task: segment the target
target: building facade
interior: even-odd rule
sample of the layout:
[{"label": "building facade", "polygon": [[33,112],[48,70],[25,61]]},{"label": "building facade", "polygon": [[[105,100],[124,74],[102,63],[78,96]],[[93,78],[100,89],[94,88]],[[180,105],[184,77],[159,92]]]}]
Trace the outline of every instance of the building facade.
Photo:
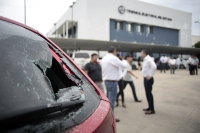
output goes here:
[{"label": "building facade", "polygon": [[50,37],[56,37],[71,38],[95,40],[114,41],[120,42],[143,43],[153,45],[182,46],[180,47],[191,47],[191,41],[192,14],[190,13],[168,8],[166,7],[151,4],[135,0],[77,0],[73,7],[68,9],[67,11],[50,30],[47,34]]}]

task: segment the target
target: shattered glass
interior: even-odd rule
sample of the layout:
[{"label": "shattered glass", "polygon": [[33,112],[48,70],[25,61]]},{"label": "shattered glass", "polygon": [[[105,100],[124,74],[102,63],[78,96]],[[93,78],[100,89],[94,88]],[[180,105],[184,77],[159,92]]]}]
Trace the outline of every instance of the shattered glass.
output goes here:
[{"label": "shattered glass", "polygon": [[[65,101],[81,100],[85,100],[85,103],[83,105],[46,115],[43,117],[31,120],[30,122],[23,123],[16,123],[15,125],[0,131],[0,132],[21,133],[46,133],[44,132],[57,133],[64,132],[68,129],[82,122],[93,113],[99,104],[100,99],[93,87],[89,82],[77,68],[67,59],[63,55],[61,59],[66,66],[67,66],[72,73],[73,74],[69,74],[63,70],[63,71],[71,81],[78,85],[65,88],[61,88],[55,95],[52,88],[51,82],[45,72],[52,67],[52,60],[53,58],[49,50],[48,42],[36,34],[21,27],[0,20],[0,89],[1,91],[0,96],[0,114],[7,113],[28,108],[36,107],[40,105],[46,105],[52,103],[57,103]],[[54,48],[56,54],[63,54]]]},{"label": "shattered glass", "polygon": [[[37,67],[34,63],[40,60],[45,65],[44,70],[51,67],[52,60],[52,56],[46,43],[46,41],[37,35],[22,28],[17,30],[23,31],[21,32],[13,32],[13,29],[18,28],[18,26],[11,25],[9,24],[12,29],[6,29],[8,24],[4,22],[0,21],[1,28],[0,29],[0,82],[1,80],[0,86],[1,90],[0,97],[0,113],[7,113],[10,111],[21,110],[19,109],[29,108],[40,105],[51,103],[55,103],[55,99],[53,94],[49,87],[49,83],[45,77],[45,76]],[[20,33],[24,33],[21,36]]]}]

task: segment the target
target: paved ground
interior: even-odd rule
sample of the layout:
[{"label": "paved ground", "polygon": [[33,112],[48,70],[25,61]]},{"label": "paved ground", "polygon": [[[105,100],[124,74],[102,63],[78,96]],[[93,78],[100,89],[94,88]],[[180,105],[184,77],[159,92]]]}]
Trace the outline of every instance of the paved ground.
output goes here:
[{"label": "paved ground", "polygon": [[142,109],[147,106],[147,103],[143,86],[143,79],[141,75],[141,72],[137,71],[132,71],[139,76],[139,79],[134,79],[136,89],[138,98],[142,100],[142,103],[135,103],[132,96],[132,92],[130,86],[126,87],[125,92],[125,101],[128,108],[123,108],[120,103],[119,107],[115,108],[115,116],[121,120],[121,122],[117,124],[117,132],[120,133],[200,133],[200,76],[189,76],[189,72],[185,70],[176,71],[176,75],[171,75],[168,70],[166,74],[157,71],[154,78],[155,80],[153,92],[154,96],[156,114],[149,116],[145,115]]}]

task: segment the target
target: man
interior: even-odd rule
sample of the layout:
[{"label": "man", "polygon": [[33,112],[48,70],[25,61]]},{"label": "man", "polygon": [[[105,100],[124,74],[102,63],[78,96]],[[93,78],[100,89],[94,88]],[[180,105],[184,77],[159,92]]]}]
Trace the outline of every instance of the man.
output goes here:
[{"label": "man", "polygon": [[149,107],[145,109],[142,110],[146,112],[144,113],[148,115],[152,114],[155,114],[154,105],[154,101],[152,93],[152,87],[154,83],[154,79],[153,76],[155,72],[157,67],[156,66],[155,62],[153,60],[149,55],[149,54],[148,50],[142,50],[141,52],[141,56],[143,59],[142,76],[143,74],[144,80],[144,85],[146,93],[146,95]]},{"label": "man", "polygon": [[188,60],[187,62],[189,66],[190,75],[193,75],[194,73],[194,59],[193,55],[191,55]]},{"label": "man", "polygon": [[102,70],[100,65],[97,61],[98,59],[98,55],[94,53],[94,54],[91,55],[91,60],[90,62],[86,64],[85,68],[84,72],[85,71],[88,76],[92,79],[99,88],[104,94],[104,88],[102,78]]},{"label": "man", "polygon": [[132,90],[133,97],[136,103],[137,102],[141,102],[141,100],[138,100],[136,93],[134,84],[132,78],[132,76],[136,78],[137,79],[139,78],[137,76],[133,74],[131,64],[133,59],[131,55],[127,55],[126,57],[127,65],[128,63],[127,67],[127,71],[125,76],[124,77],[124,89],[125,89],[127,84],[129,84]]},{"label": "man", "polygon": [[199,60],[195,55],[194,57],[194,70],[196,71],[196,75],[198,75],[198,68]]},{"label": "man", "polygon": [[[122,105],[125,109],[126,107],[126,105],[124,103],[124,91],[123,93],[124,87],[124,82],[123,78],[125,75],[127,70],[125,69],[119,69],[120,76],[120,80],[118,81],[119,91],[117,95],[116,101],[117,103],[115,107],[118,107],[119,105],[119,101],[118,98],[120,94],[121,96]],[[117,56],[120,60],[122,60],[119,55],[118,53]],[[123,62],[127,64],[127,63],[124,59]]]},{"label": "man", "polygon": [[177,68],[179,71],[180,67],[181,61],[179,57],[177,57],[176,62]]},{"label": "man", "polygon": [[165,62],[166,66],[166,70],[167,70],[171,69],[169,67],[168,61],[169,63],[170,57],[166,56],[165,55],[165,60],[166,64]]},{"label": "man", "polygon": [[164,74],[165,72],[167,64],[166,66],[166,64],[168,59],[164,54],[163,57],[162,55],[160,59],[161,65],[160,69],[162,74],[163,68],[164,70]]},{"label": "man", "polygon": [[[105,80],[105,84],[107,91],[107,96],[111,104],[112,110],[114,113],[114,105],[116,100],[117,94],[117,86],[118,82],[120,79],[121,73],[120,75],[120,70],[124,69],[126,68],[126,64],[123,63],[120,59],[116,57],[117,51],[115,47],[114,46],[110,46],[108,50],[108,54],[101,60],[102,71],[103,77],[104,82]],[[118,122],[121,120],[117,119],[116,118],[116,122]]]},{"label": "man", "polygon": [[171,74],[175,74],[175,69],[176,61],[172,56],[171,59],[169,61],[170,68],[171,72]]}]

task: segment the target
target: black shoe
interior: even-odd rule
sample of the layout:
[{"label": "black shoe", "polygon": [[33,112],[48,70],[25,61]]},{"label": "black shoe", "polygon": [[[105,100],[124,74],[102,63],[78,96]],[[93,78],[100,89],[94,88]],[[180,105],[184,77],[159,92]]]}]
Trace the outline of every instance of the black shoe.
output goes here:
[{"label": "black shoe", "polygon": [[115,107],[118,107],[119,105],[119,103],[116,103]]},{"label": "black shoe", "polygon": [[142,102],[142,100],[137,100],[134,102]]},{"label": "black shoe", "polygon": [[120,119],[115,118],[116,123],[117,122],[120,122]]},{"label": "black shoe", "polygon": [[149,110],[150,111],[146,111],[145,114],[148,115],[155,114],[155,111]]},{"label": "black shoe", "polygon": [[151,109],[147,108],[145,109],[142,110],[144,111],[149,111]]}]

